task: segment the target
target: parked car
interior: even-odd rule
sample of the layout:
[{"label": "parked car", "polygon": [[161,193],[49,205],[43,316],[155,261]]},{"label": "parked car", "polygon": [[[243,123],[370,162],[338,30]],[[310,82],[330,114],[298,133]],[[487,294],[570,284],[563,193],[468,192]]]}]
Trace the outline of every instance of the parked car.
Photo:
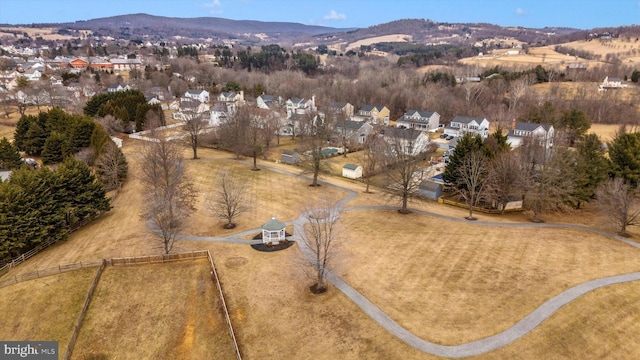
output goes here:
[{"label": "parked car", "polygon": [[444,139],[445,138],[449,135],[446,135],[448,134],[442,133],[439,137]]},{"label": "parked car", "polygon": [[449,135],[444,139],[449,140],[451,140],[455,137],[453,135]]}]

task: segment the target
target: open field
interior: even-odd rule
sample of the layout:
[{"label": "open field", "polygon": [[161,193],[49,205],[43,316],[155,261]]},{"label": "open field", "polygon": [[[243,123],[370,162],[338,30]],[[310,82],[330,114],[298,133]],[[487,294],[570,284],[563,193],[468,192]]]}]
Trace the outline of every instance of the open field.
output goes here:
[{"label": "open field", "polygon": [[[374,215],[372,211],[346,212],[343,219],[348,227],[344,278],[394,319],[415,334],[430,341],[451,345],[477,340],[503,331],[532,311],[545,301],[572,286],[597,278],[639,271],[638,250],[624,243],[587,232],[574,230],[486,227],[463,223],[457,223],[415,214],[404,216],[394,211]],[[407,222],[412,225],[400,231]]]},{"label": "open field", "polygon": [[141,265],[125,267],[107,267],[102,275],[81,329],[73,354],[74,358],[80,359],[101,354],[110,358],[127,359],[235,359],[235,351],[222,310],[222,304],[210,275],[210,268],[207,258],[170,263]]},{"label": "open field", "polygon": [[[20,27],[0,27],[0,36],[13,36],[13,32],[17,32],[19,37],[22,37],[22,34],[26,33],[29,37],[34,38],[41,37],[45,40],[68,40],[75,39],[77,36],[62,35],[57,33],[57,29],[51,28],[42,28]],[[92,33],[91,31],[85,30],[80,30],[83,32]]]},{"label": "open field", "polygon": [[73,333],[74,326],[82,309],[87,293],[97,271],[97,267],[77,270],[31,280],[0,288],[0,311],[2,315],[2,326],[0,326],[0,339],[9,341],[28,340],[59,340],[59,350],[64,353]]},{"label": "open field", "polygon": [[[417,214],[402,216],[394,211],[373,211],[344,212],[346,226],[341,256],[332,268],[402,325],[425,339],[440,343],[453,344],[493,334],[513,324],[546,299],[577,283],[606,275],[638,271],[636,248],[579,230],[547,230],[491,228],[467,223],[456,223]],[[250,246],[199,241],[177,241],[175,251],[210,249],[218,267],[242,353],[245,358],[356,359],[432,359],[436,357],[417,351],[388,333],[334,287],[322,296],[312,296],[307,287],[313,283],[307,276],[297,244],[282,252],[266,253],[253,250]],[[168,332],[173,347],[188,343],[190,309],[209,311],[211,303],[195,295],[194,306],[188,306],[204,275],[198,269],[174,271],[181,280],[175,282],[164,270],[141,267],[138,274],[125,276],[120,268],[106,270],[95,295],[102,298],[89,309],[114,309],[95,313],[79,339],[84,344],[94,344],[100,336],[120,342],[141,341],[150,344],[162,343]],[[250,172],[250,165],[233,159],[231,154],[209,149],[199,149],[200,160],[186,160],[188,172],[205,195],[219,170],[242,174],[249,184],[253,210],[239,219],[237,229],[226,230],[198,204],[199,210],[190,218],[185,234],[224,236],[258,227],[273,215],[284,221],[295,219],[309,200],[325,197],[343,197],[347,193],[330,187],[310,188],[307,180],[265,170]],[[124,149],[130,165],[130,177],[113,204],[115,208],[59,244],[12,270],[11,275],[75,261],[161,253],[160,242],[139,217],[142,196],[139,181],[140,141],[126,140]],[[611,349],[613,357],[640,353],[640,347],[629,334],[609,338],[619,330],[608,328],[607,311],[615,311],[617,320],[633,321],[633,303],[619,304],[604,288],[585,305],[587,310],[604,308],[599,331],[587,330],[589,347],[581,347],[583,325],[575,320],[569,329],[561,319],[584,319],[584,308],[567,306],[530,334],[504,348],[477,358],[518,357],[521,351],[533,358],[560,356],[568,351],[578,358],[589,357],[588,348]],[[363,194],[364,184],[325,175],[324,179],[359,193],[347,206],[396,204],[379,189],[373,194]],[[607,229],[608,221],[589,206],[579,212],[544,216],[547,221],[577,223]],[[445,206],[432,201],[413,201],[411,207],[463,219],[467,210]],[[529,222],[526,212],[501,216],[478,214],[479,221]],[[122,323],[130,339],[122,339],[115,329],[124,319],[124,314],[146,327],[134,328]],[[172,322],[154,315],[172,307],[182,311]],[[109,349],[77,344],[83,354],[105,352]],[[203,352],[197,336],[193,341],[192,359]],[[271,163],[273,167],[297,173],[297,167]],[[123,302],[116,302],[109,294],[127,292],[131,295],[117,297]],[[148,337],[149,328],[163,329]],[[621,341],[629,341],[626,347],[614,348]],[[158,321],[146,324],[145,314]],[[337,168],[343,158],[331,158]],[[178,349],[171,355],[189,354]],[[150,345],[150,351],[159,351],[157,345]],[[564,349],[565,342],[576,348]],[[207,322],[193,324],[195,329]],[[542,351],[535,346],[546,344]]]},{"label": "open field", "polygon": [[391,34],[393,35],[388,35],[375,37],[359,40],[355,42],[351,43],[346,47],[345,52],[353,49],[359,50],[361,45],[365,45],[365,46],[382,42],[403,42],[412,41],[412,36],[405,34]]}]

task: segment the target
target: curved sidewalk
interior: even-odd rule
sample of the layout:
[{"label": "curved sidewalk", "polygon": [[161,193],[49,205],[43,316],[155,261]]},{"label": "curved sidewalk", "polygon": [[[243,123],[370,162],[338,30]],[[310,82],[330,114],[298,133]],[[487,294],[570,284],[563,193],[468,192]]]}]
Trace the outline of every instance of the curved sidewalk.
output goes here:
[{"label": "curved sidewalk", "polygon": [[[327,268],[326,273],[326,279],[341,291],[375,321],[398,338],[416,349],[434,355],[453,358],[458,358],[479,355],[503,347],[527,334],[551,316],[562,307],[587,293],[600,288],[616,284],[640,280],[640,272],[614,276],[597,279],[577,285],[566,290],[545,302],[528,315],[509,328],[497,334],[478,340],[458,345],[442,345],[433,343],[420,338],[400,325],[369,300],[340,277]],[[580,225],[547,223],[533,224],[473,221],[473,225],[499,227],[536,227],[576,229],[588,231],[619,240],[640,249],[640,245],[627,239],[599,230]],[[240,237],[260,232],[259,228],[224,237],[216,237],[185,235],[178,235],[176,239],[239,243],[237,244],[250,244],[260,242],[253,240],[244,240]],[[397,210],[397,207],[387,206],[370,206],[342,207],[348,202],[357,196],[357,192],[326,182],[320,182],[325,186],[333,187],[345,191],[349,194],[335,205],[344,211],[379,210]],[[291,239],[299,244],[300,250],[308,261],[312,261],[314,255],[300,232],[304,227],[305,219],[302,213],[298,218],[286,223],[294,226],[294,233]],[[415,209],[410,210],[415,213],[447,220],[468,223],[468,220]],[[261,167],[286,175],[299,176],[293,173],[261,164]],[[148,222],[149,227],[154,231]]]}]

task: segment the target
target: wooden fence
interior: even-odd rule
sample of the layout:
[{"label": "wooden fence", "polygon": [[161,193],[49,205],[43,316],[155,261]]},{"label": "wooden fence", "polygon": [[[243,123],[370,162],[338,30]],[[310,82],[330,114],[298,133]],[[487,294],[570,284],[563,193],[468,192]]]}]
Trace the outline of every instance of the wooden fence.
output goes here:
[{"label": "wooden fence", "polygon": [[53,267],[35,271],[23,274],[0,278],[0,288],[10,285],[25,281],[39,278],[58,274],[83,268],[87,268],[99,266],[102,262],[97,262],[81,262],[66,264],[59,265],[58,267]]},{"label": "wooden fence", "polygon": [[237,359],[242,360],[238,344],[236,339],[231,320],[226,303],[223,292],[222,288],[213,260],[209,251],[206,251],[212,271],[212,275],[216,283],[222,303],[225,316],[233,342],[235,348]]},{"label": "wooden fence", "polygon": [[68,344],[66,352],[63,358],[64,360],[68,360],[70,357],[76,342],[81,327],[85,316],[88,309],[94,292],[96,288],[100,278],[104,270],[107,262],[103,260],[97,271],[93,281],[88,292],[82,309],[75,324],[72,336]]},{"label": "wooden fence", "polygon": [[[38,245],[32,249],[4,264],[0,263],[0,276],[4,275],[11,269],[23,262],[39,253],[41,251],[56,243],[59,240],[56,238],[52,238],[44,243]],[[101,215],[103,213],[99,213],[93,216],[88,217],[80,221],[70,225],[67,231],[67,235],[75,231],[84,226]]]},{"label": "wooden fence", "polygon": [[186,253],[167,254],[135,257],[103,259],[101,262],[82,262],[60,265],[58,267],[45,269],[30,273],[18,275],[0,280],[0,287],[14,284],[19,282],[79,269],[81,268],[98,266],[98,270],[89,290],[83,307],[74,328],[73,334],[67,348],[65,355],[63,359],[68,360],[72,352],[84,318],[94,292],[100,278],[106,266],[132,266],[145,264],[174,262],[176,261],[201,258],[208,258],[211,270],[212,280],[215,281],[221,301],[225,317],[234,346],[237,359],[242,360],[241,355],[221,285],[214,262],[208,249]]},{"label": "wooden fence", "polygon": [[[447,199],[440,197],[437,202],[458,207],[468,209],[469,207],[467,204]],[[502,210],[496,209],[489,209],[481,207],[475,207],[474,205],[473,210],[475,212],[490,214],[503,214]],[[524,210],[521,208],[517,208],[515,209],[506,209],[503,213],[517,212],[521,212]]]}]

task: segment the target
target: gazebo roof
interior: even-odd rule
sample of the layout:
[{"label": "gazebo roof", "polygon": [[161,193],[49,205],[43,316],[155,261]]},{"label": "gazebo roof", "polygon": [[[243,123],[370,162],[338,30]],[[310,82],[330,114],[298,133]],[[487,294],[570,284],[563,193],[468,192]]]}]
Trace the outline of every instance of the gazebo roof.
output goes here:
[{"label": "gazebo roof", "polygon": [[286,226],[286,224],[282,222],[277,220],[274,215],[274,217],[270,220],[261,226],[263,230],[272,231],[278,231],[284,229]]}]

